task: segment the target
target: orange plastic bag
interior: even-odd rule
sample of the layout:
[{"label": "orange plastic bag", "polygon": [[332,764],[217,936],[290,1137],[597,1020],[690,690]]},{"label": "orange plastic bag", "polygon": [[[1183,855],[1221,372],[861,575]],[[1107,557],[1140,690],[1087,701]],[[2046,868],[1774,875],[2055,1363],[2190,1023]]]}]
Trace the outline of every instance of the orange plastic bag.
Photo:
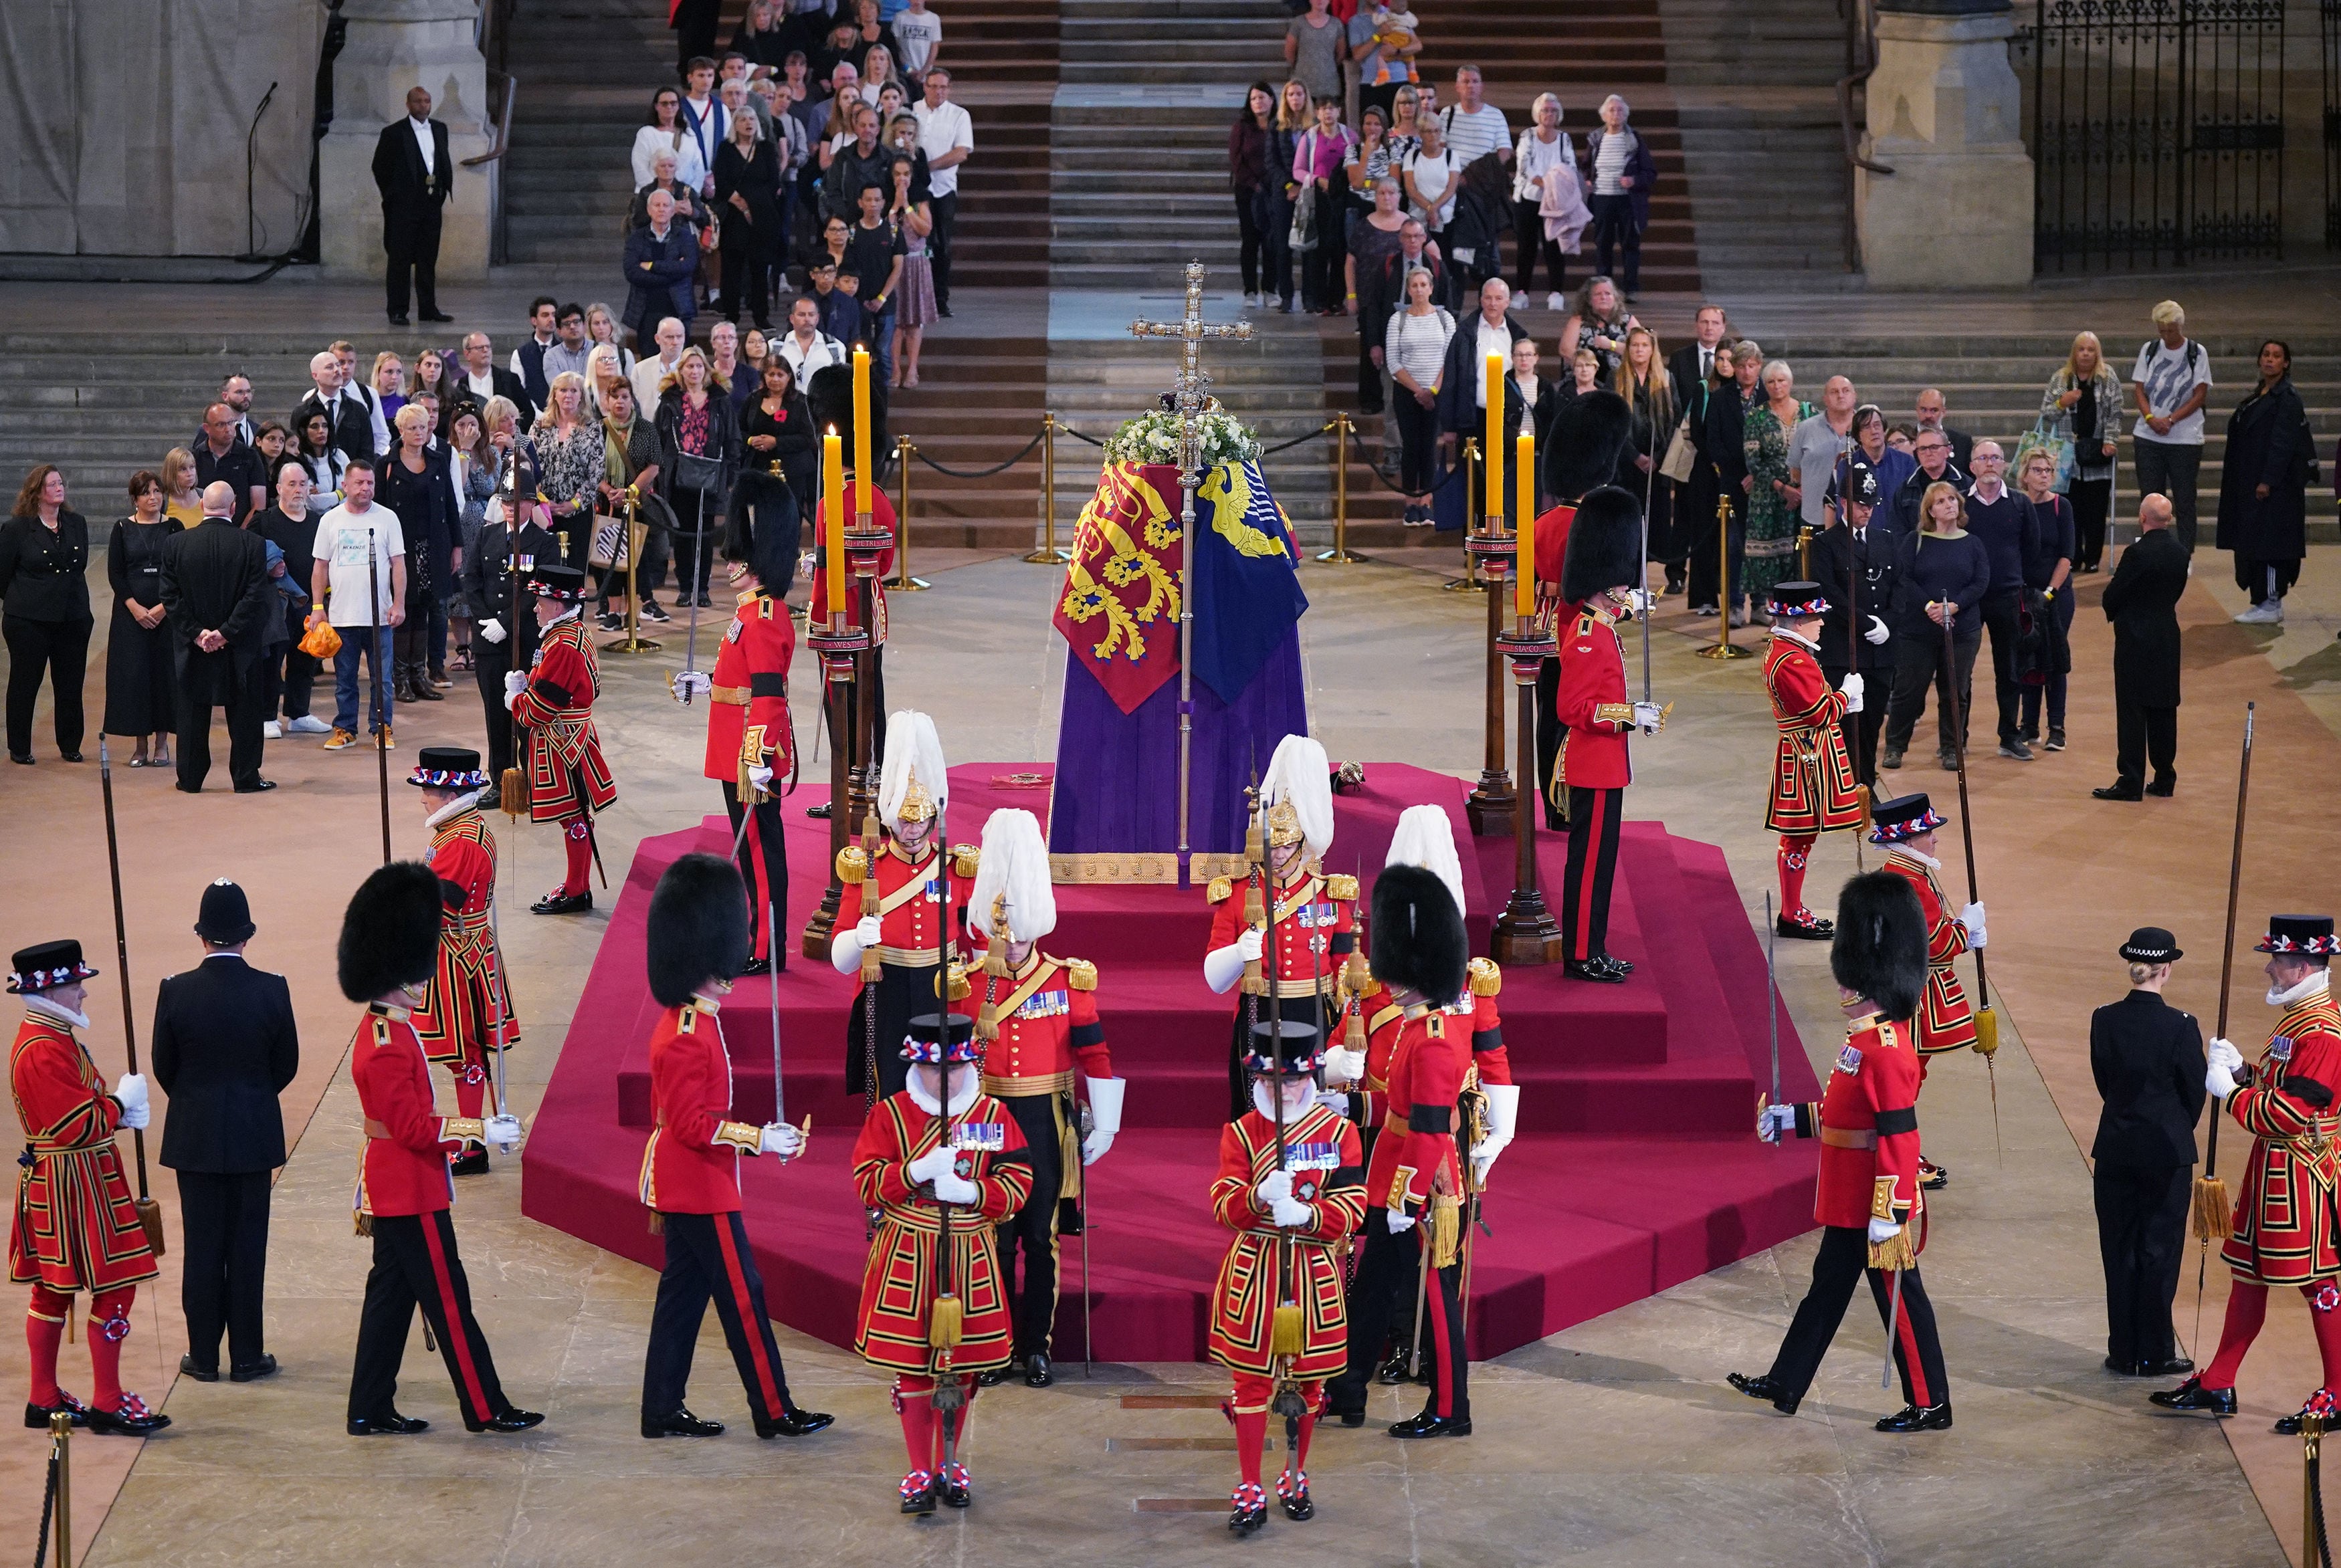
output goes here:
[{"label": "orange plastic bag", "polygon": [[301,651],[321,661],[333,659],[338,652],[343,640],[329,620],[320,618],[307,629],[297,646]]}]

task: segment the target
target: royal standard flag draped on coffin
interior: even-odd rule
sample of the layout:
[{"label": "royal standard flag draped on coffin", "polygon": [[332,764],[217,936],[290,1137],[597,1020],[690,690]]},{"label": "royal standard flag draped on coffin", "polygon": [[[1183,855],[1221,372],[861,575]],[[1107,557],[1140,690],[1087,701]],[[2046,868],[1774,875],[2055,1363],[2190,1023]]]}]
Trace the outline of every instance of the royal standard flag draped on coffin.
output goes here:
[{"label": "royal standard flag draped on coffin", "polygon": [[[1111,462],[1102,469],[1096,491],[1080,516],[1065,584],[1052,619],[1071,649],[1125,714],[1133,711],[1179,670],[1181,547],[1178,470],[1170,465]],[[1193,573],[1195,675],[1225,702],[1234,703],[1308,607],[1297,576],[1297,551],[1289,523],[1255,460],[1209,469],[1195,501],[1199,541]]]}]

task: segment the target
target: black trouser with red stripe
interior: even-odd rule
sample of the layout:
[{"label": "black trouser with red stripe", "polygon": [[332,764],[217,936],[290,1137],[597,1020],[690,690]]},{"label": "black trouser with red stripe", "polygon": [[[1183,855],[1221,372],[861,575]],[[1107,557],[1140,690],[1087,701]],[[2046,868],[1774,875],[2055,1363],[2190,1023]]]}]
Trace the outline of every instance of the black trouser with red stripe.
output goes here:
[{"label": "black trouser with red stripe", "polygon": [[1580,961],[1605,954],[1608,919],[1618,851],[1623,789],[1601,789],[1570,786],[1569,792],[1569,839],[1561,919],[1566,958]]},{"label": "black trouser with red stripe", "polygon": [[[722,782],[728,819],[740,845],[737,865],[748,894],[752,958],[771,958],[778,968],[785,968],[785,942],[770,942],[772,934],[786,930],[787,899],[787,871],[780,799],[777,792],[749,807],[742,804],[739,787],[734,779]],[[741,833],[742,813],[752,809],[755,821],[752,832]],[[776,789],[782,781],[773,779]]]},{"label": "black trouser with red stripe", "polygon": [[1421,1335],[1425,1364],[1431,1371],[1430,1414],[1469,1419],[1468,1373],[1459,1264],[1433,1271],[1429,1282],[1421,1280],[1422,1247],[1430,1244],[1424,1225],[1418,1224],[1409,1234],[1393,1236],[1387,1228],[1388,1210],[1376,1205],[1368,1208],[1363,1225],[1364,1239],[1348,1294],[1349,1354],[1346,1370],[1329,1383],[1329,1408],[1335,1414],[1361,1412],[1395,1317],[1402,1310],[1410,1313],[1418,1290],[1426,1291]]},{"label": "black trouser with red stripe", "polygon": [[[1887,1320],[1893,1295],[1894,1275],[1868,1266],[1868,1245],[1866,1227],[1827,1226],[1815,1261],[1811,1286],[1799,1305],[1769,1374],[1787,1392],[1799,1398],[1807,1391],[1843,1317],[1858,1280],[1866,1272],[1883,1324]],[[1918,1266],[1901,1271],[1901,1310],[1893,1325],[1895,1356],[1907,1404],[1923,1408],[1948,1402],[1948,1383],[1934,1315]]]},{"label": "black trouser with red stripe", "polygon": [[[1031,1190],[1022,1207],[997,1228],[1000,1277],[1011,1295],[1014,1355],[1051,1355],[1053,1325],[1060,1299],[1058,1240],[1062,1176],[1062,1155],[1054,1095],[1005,1097],[1001,1099],[1023,1134],[1034,1176]],[[1021,1280],[1017,1263],[1021,1253]]]},{"label": "black trouser with red stripe", "polygon": [[750,1248],[740,1212],[715,1215],[662,1213],[666,1258],[657,1290],[644,1371],[642,1414],[646,1421],[665,1416],[682,1404],[700,1328],[712,1296],[754,1416],[766,1423],[778,1422],[791,1407],[784,1370],[766,1310],[763,1285]]},{"label": "black trouser with red stripe", "polygon": [[397,1377],[416,1306],[438,1341],[467,1424],[476,1425],[512,1407],[501,1388],[488,1345],[473,1316],[468,1286],[449,1212],[372,1218],[374,1259],[367,1281],[347,1407],[350,1420],[386,1417],[393,1408]]}]

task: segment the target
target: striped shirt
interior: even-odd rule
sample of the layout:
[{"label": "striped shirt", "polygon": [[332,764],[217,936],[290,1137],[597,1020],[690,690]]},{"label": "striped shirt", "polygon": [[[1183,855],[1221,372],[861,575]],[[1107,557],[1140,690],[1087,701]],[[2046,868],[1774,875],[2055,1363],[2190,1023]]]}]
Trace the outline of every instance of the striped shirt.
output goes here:
[{"label": "striped shirt", "polygon": [[1394,379],[1401,371],[1410,376],[1416,386],[1427,391],[1436,391],[1449,342],[1456,328],[1451,316],[1442,308],[1436,307],[1419,317],[1401,308],[1391,316],[1385,333],[1385,367]]}]

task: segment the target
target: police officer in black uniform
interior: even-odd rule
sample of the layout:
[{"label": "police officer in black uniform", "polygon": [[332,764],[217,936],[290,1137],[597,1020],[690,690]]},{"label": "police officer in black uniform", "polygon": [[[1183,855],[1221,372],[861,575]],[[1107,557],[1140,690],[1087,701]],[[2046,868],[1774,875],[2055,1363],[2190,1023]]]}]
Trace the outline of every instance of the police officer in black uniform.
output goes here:
[{"label": "police officer in black uniform", "polygon": [[2133,987],[2122,1000],[2096,1009],[2090,1027],[2090,1062],[2103,1107],[2092,1151],[2096,1209],[2107,1294],[2109,1370],[2133,1376],[2171,1376],[2193,1371],[2193,1362],[2177,1354],[2172,1325],[2172,1302],[2180,1275],[2197,1148],[2194,1129],[2205,1101],[2206,1051],[2197,1019],[2165,1002],[2160,994],[2181,952],[2171,931],[2147,926],[2137,929],[2120,948]]},{"label": "police officer in black uniform", "polygon": [[1820,630],[1818,659],[1832,690],[1856,668],[1882,697],[1843,717],[1838,722],[1858,783],[1874,790],[1878,744],[1889,705],[1884,699],[1894,680],[1894,657],[1885,617],[1895,584],[1895,530],[1879,510],[1884,497],[1875,471],[1857,455],[1832,481],[1828,500],[1838,520],[1811,542],[1811,575],[1822,587],[1830,604]]}]

